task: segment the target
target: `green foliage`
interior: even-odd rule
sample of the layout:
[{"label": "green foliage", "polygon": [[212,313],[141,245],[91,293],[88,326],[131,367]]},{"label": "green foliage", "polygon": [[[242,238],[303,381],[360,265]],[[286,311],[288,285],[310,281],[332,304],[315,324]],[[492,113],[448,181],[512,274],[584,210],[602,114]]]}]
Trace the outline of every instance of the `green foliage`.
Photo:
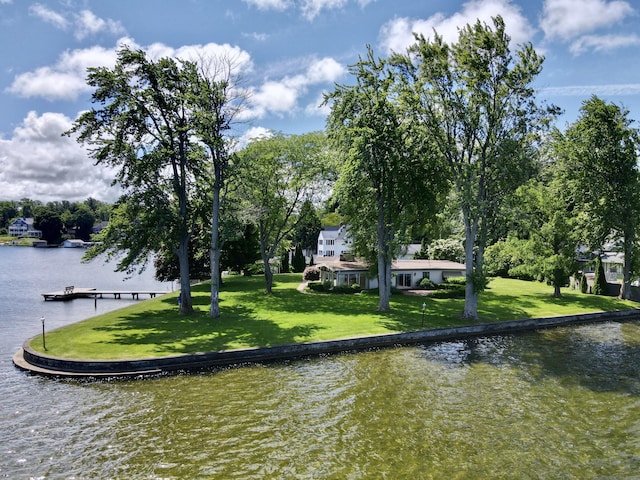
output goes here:
[{"label": "green foliage", "polygon": [[594,284],[592,289],[592,293],[596,295],[606,295],[608,288],[606,277],[601,259],[602,258],[598,255],[596,259],[595,270]]},{"label": "green foliage", "polygon": [[586,275],[583,272],[580,277],[580,291],[585,294],[588,293],[588,283]]},{"label": "green foliage", "polygon": [[418,284],[419,289],[432,290],[436,289],[436,287],[435,283],[428,278],[424,277],[426,278],[421,279],[419,283]]},{"label": "green foliage", "polygon": [[39,206],[34,208],[34,227],[37,229],[42,231],[42,238],[50,244],[60,243],[61,239],[63,225],[60,215],[50,207],[46,206]]},{"label": "green foliage", "polygon": [[295,248],[292,262],[293,272],[296,273],[302,273],[306,267],[306,263],[302,248],[300,244],[297,244]]},{"label": "green foliage", "polygon": [[456,238],[448,238],[444,239],[438,239],[433,241],[428,247],[428,258],[436,260],[448,260],[456,262],[464,261],[465,252],[461,241]]},{"label": "green foliage", "polygon": [[427,221],[437,210],[437,202],[448,188],[448,176],[441,157],[434,153],[433,143],[422,122],[407,122],[407,106],[397,95],[398,78],[393,69],[386,60],[375,57],[372,48],[367,47],[367,56],[348,69],[355,81],[349,85],[340,85],[324,99],[326,103],[332,102],[327,129],[329,137],[341,152],[344,161],[336,187],[336,197],[339,202],[339,209],[349,227],[353,253],[368,258],[373,251],[378,266],[379,310],[388,311],[390,307],[390,265],[399,248],[409,237],[410,225]]},{"label": "green foliage", "polygon": [[265,292],[270,294],[272,287],[272,275],[269,263],[284,242],[291,237],[296,227],[298,218],[294,213],[300,210],[305,199],[310,197],[321,185],[326,185],[332,175],[332,152],[327,148],[326,139],[322,132],[314,132],[302,135],[286,135],[278,133],[251,141],[236,157],[237,177],[240,183],[239,194],[245,214],[257,225],[260,241],[260,252],[264,263],[265,275]]},{"label": "green foliage", "polygon": [[543,60],[530,44],[524,45],[513,56],[510,51],[510,42],[502,17],[494,17],[491,26],[478,21],[459,30],[458,43],[448,44],[437,33],[428,37],[419,34],[406,55],[393,55],[392,60],[405,81],[401,93],[415,121],[425,125],[438,155],[448,163],[463,217],[466,245],[472,245],[481,253],[474,255],[471,247],[466,253],[466,266],[479,273],[469,276],[468,281],[474,284],[473,296],[467,299],[464,316],[477,319],[477,295],[482,289],[483,253],[489,239],[500,226],[500,209],[506,197],[535,173],[535,141],[547,119],[547,112],[536,106],[532,84],[541,70]]},{"label": "green foliage", "polygon": [[289,250],[287,249],[285,250],[281,250],[280,255],[281,261],[280,265],[281,273],[289,273],[290,271],[289,256]]},{"label": "green foliage", "polygon": [[302,205],[296,224],[293,235],[293,244],[299,244],[304,249],[311,250],[315,249],[317,245],[317,241],[319,234],[322,229],[322,225],[320,219],[317,214],[315,208],[310,200],[305,200]]}]

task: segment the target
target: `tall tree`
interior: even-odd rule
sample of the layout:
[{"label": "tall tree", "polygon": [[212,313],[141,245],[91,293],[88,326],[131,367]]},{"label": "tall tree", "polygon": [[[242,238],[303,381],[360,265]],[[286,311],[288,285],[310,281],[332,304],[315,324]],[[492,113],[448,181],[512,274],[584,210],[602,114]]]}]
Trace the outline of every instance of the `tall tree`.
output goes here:
[{"label": "tall tree", "polygon": [[460,29],[458,43],[448,44],[436,33],[432,40],[417,34],[416,42],[405,55],[396,55],[392,58],[404,77],[408,105],[412,108],[415,121],[425,125],[440,153],[448,163],[461,206],[464,224],[466,271],[467,281],[463,317],[477,320],[478,296],[486,284],[483,262],[485,246],[501,203],[509,192],[513,191],[527,179],[532,169],[532,135],[543,117],[534,100],[534,90],[531,84],[541,69],[543,60],[529,43],[517,51],[515,59],[511,53],[503,19],[496,16],[492,27],[479,21]]},{"label": "tall tree", "polygon": [[340,211],[349,226],[349,235],[353,239],[355,252],[367,258],[375,255],[378,275],[379,311],[390,311],[391,277],[391,264],[401,245],[406,242],[409,225],[420,220],[420,215],[435,214],[435,202],[447,184],[447,174],[432,149],[432,143],[419,124],[406,121],[406,106],[399,101],[395,88],[397,84],[396,77],[386,61],[375,57],[372,49],[368,47],[367,56],[349,68],[354,78],[354,85],[340,85],[324,99],[332,103],[328,123],[328,133],[343,156],[343,163],[336,188],[340,203]]},{"label": "tall tree", "polygon": [[315,208],[312,202],[308,199],[303,202],[303,203],[301,208],[293,237],[293,244],[299,244],[304,249],[308,251],[314,251],[317,247],[317,242],[319,234],[322,229],[322,225]]},{"label": "tall tree", "polygon": [[100,106],[84,113],[75,122],[68,134],[77,134],[78,141],[89,146],[91,155],[97,163],[115,167],[117,172],[115,181],[125,190],[117,209],[103,236],[103,242],[92,251],[93,255],[106,251],[112,257],[123,250],[127,253],[120,258],[117,269],[131,271],[138,264],[146,265],[151,254],[160,251],[164,245],[169,246],[178,259],[181,285],[181,312],[192,312],[189,260],[189,248],[192,220],[191,200],[195,194],[196,180],[203,177],[203,156],[201,150],[194,147],[190,139],[192,131],[190,78],[186,69],[173,59],[163,58],[157,61],[150,60],[143,51],[123,48],[118,52],[117,63],[113,69],[102,67],[89,69],[88,84],[95,89],[91,99]]},{"label": "tall tree", "polygon": [[276,134],[270,137],[258,139],[251,142],[239,153],[237,158],[239,172],[238,177],[241,182],[241,196],[246,203],[246,214],[258,227],[261,257],[264,264],[265,274],[265,293],[272,293],[273,278],[270,262],[294,230],[300,209],[304,200],[320,188],[327,188],[327,182],[320,181],[327,176],[329,155],[324,134],[319,131],[306,134],[286,136],[282,134]]},{"label": "tall tree", "polygon": [[37,206],[33,208],[34,222],[34,227],[37,229],[42,231],[42,238],[53,244],[60,242],[63,224],[60,215],[55,210],[55,209],[49,206]]},{"label": "tall tree", "polygon": [[237,75],[237,60],[230,56],[221,56],[216,58],[201,58],[198,64],[193,63],[189,64],[191,81],[193,88],[192,103],[195,113],[195,135],[205,147],[211,167],[210,175],[211,191],[211,230],[209,251],[211,274],[211,300],[209,312],[212,319],[220,316],[219,298],[222,242],[220,233],[221,227],[220,215],[225,191],[230,174],[230,163],[233,140],[229,135],[229,131],[243,109],[249,93],[240,87]]},{"label": "tall tree", "polygon": [[639,267],[633,263],[638,257],[635,247],[637,243],[640,213],[640,177],[637,164],[640,145],[640,135],[628,117],[629,112],[614,104],[607,103],[595,96],[583,103],[578,120],[568,127],[564,135],[556,132],[555,151],[559,162],[559,175],[563,178],[572,203],[576,206],[584,245],[601,253],[607,241],[620,242],[624,254],[623,281],[620,297],[629,300],[632,274]]}]

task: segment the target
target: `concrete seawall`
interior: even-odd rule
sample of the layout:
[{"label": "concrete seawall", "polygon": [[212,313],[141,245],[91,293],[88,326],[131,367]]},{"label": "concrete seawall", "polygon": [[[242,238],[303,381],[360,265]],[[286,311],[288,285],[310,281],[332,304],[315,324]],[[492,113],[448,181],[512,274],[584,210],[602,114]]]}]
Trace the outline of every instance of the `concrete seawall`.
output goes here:
[{"label": "concrete seawall", "polygon": [[611,321],[624,321],[640,319],[640,309],[624,310],[555,317],[548,317],[500,322],[477,324],[460,327],[442,328],[318,342],[301,343],[276,346],[178,355],[172,356],[111,361],[107,360],[78,360],[53,357],[35,351],[29,347],[30,339],[25,342],[23,346],[13,357],[14,364],[19,368],[37,374],[64,377],[114,377],[158,374],[166,372],[185,371],[252,363],[259,363],[341,352],[358,351],[376,348],[454,340],[495,335],[500,335],[565,326]]}]

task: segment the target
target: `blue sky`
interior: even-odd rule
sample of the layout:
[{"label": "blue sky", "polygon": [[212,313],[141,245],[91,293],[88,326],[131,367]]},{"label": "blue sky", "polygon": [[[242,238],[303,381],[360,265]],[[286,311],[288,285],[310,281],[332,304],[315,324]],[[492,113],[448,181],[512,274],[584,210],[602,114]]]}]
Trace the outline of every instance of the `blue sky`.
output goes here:
[{"label": "blue sky", "polygon": [[448,41],[456,41],[458,28],[479,19],[489,22],[492,16],[503,15],[514,47],[529,41],[546,58],[542,72],[536,82],[539,99],[555,104],[566,112],[557,122],[560,129],[576,119],[581,103],[594,94],[629,109],[631,118],[640,120],[640,6],[633,0],[256,0],[0,0],[0,40],[3,52],[0,73],[0,200],[27,197],[42,200],[83,200],[90,196],[105,201],[115,201],[119,192],[110,186],[112,172],[94,166],[84,150],[72,139],[61,136],[81,111],[90,107],[91,90],[85,84],[87,66],[113,66],[119,45],[143,48],[153,57],[166,56],[193,58],[194,54],[215,55],[230,53],[238,62],[238,72],[252,93],[244,119],[236,133],[241,140],[271,129],[294,134],[323,129],[327,111],[319,106],[323,93],[332,90],[336,83],[349,83],[347,68],[371,45],[379,56],[406,49],[415,30],[430,36],[434,28]]}]

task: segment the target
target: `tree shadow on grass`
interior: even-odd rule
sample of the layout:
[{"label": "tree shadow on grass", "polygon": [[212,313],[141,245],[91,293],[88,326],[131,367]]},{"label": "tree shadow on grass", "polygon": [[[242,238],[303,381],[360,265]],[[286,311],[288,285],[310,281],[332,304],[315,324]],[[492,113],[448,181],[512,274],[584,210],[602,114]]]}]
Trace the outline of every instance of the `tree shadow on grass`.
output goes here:
[{"label": "tree shadow on grass", "polygon": [[239,306],[228,308],[220,319],[211,319],[206,312],[197,311],[192,314],[164,313],[150,316],[143,312],[123,316],[119,322],[111,326],[97,327],[96,330],[109,333],[109,339],[103,342],[116,346],[131,347],[137,345],[142,346],[154,346],[153,351],[159,355],[167,355],[217,351],[250,346],[269,346],[295,343],[304,340],[322,327],[315,325],[299,325],[289,328],[284,328],[270,320],[256,317],[251,309]]}]

